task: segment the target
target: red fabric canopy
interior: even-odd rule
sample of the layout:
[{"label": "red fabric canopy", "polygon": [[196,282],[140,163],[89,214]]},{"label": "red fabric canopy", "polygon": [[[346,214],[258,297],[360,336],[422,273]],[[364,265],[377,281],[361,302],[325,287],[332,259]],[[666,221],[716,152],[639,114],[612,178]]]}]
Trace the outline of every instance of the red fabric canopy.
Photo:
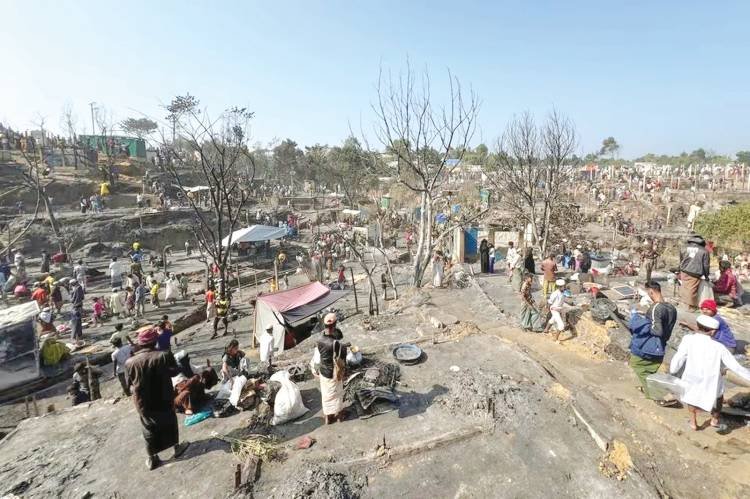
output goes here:
[{"label": "red fabric canopy", "polygon": [[330,293],[330,289],[321,283],[316,281],[291,289],[270,294],[258,296],[258,300],[266,304],[274,310],[279,312],[283,312],[297,308],[319,299],[324,296]]}]

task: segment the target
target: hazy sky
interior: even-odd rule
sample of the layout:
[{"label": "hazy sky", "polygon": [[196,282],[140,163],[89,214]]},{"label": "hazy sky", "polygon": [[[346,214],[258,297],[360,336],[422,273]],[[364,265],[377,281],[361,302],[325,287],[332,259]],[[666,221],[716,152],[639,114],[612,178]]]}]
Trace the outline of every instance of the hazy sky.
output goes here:
[{"label": "hazy sky", "polygon": [[349,123],[371,129],[371,109],[379,66],[399,70],[408,56],[414,66],[429,68],[438,90],[448,67],[483,100],[477,140],[492,143],[513,114],[528,110],[542,116],[553,106],[574,119],[581,136],[581,153],[594,151],[605,136],[613,135],[622,145],[625,158],[649,152],[672,153],[703,147],[724,154],[750,148],[750,39],[748,32],[750,1],[484,1],[246,1],[166,1],[0,0],[0,121],[21,129],[31,129],[38,115],[45,116],[48,127],[59,131],[62,107],[68,102],[77,113],[80,132],[91,132],[89,101],[105,107],[119,120],[142,114],[163,119],[161,106],[176,94],[193,93],[212,111],[239,104],[255,110],[254,139],[263,142],[289,137],[303,145],[340,142],[348,133]]}]

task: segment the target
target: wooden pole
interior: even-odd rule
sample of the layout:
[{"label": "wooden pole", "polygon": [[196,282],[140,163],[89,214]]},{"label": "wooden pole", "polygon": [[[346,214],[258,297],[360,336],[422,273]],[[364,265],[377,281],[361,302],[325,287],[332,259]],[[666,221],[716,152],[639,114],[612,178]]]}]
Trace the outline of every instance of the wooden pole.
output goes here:
[{"label": "wooden pole", "polygon": [[240,273],[239,264],[236,265],[237,279],[238,290],[237,293],[238,297],[241,299],[241,286]]},{"label": "wooden pole", "polygon": [[353,268],[350,267],[350,273],[352,281],[352,287],[354,292],[355,302],[355,308],[357,313],[359,313],[358,301],[358,297],[356,287],[355,281],[354,279]]},{"label": "wooden pole", "polygon": [[274,262],[274,279],[275,287],[276,291],[279,291],[279,287],[278,272],[278,261],[275,257]]}]

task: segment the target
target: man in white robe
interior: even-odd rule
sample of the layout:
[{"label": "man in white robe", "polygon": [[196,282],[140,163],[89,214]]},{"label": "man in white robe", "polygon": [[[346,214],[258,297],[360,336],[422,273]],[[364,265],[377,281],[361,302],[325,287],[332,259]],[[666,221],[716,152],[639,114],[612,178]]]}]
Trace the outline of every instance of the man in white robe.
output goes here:
[{"label": "man in white robe", "polygon": [[710,425],[720,431],[726,427],[722,425],[719,418],[723,402],[724,383],[721,371],[723,366],[750,382],[750,370],[741,366],[724,345],[711,339],[719,327],[719,323],[715,318],[700,314],[697,319],[698,332],[684,336],[670,364],[670,373],[675,374],[685,366],[681,378],[684,391],[680,400],[687,405],[690,416],[690,425],[693,430],[697,430],[701,427],[697,424],[697,413],[699,409],[711,413]]}]

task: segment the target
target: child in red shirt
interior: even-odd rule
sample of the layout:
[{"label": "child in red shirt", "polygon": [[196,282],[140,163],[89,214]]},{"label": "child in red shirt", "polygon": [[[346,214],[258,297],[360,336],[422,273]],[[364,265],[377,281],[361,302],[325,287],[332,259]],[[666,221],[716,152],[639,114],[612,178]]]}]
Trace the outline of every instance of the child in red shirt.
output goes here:
[{"label": "child in red shirt", "polygon": [[101,327],[105,308],[103,302],[96,296],[93,300],[93,322],[96,327]]}]

